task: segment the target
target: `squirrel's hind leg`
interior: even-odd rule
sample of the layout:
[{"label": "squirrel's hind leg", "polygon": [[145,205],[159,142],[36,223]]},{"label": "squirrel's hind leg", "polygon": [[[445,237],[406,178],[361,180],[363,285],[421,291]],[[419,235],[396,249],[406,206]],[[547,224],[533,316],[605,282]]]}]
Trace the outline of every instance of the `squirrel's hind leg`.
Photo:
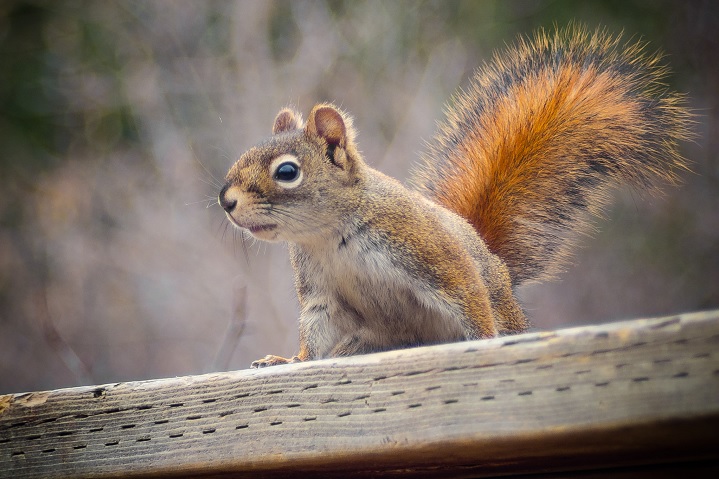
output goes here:
[{"label": "squirrel's hind leg", "polygon": [[391,349],[391,346],[382,346],[377,344],[372,338],[371,331],[361,328],[353,332],[346,334],[331,350],[329,357],[344,357],[359,354],[365,354]]}]

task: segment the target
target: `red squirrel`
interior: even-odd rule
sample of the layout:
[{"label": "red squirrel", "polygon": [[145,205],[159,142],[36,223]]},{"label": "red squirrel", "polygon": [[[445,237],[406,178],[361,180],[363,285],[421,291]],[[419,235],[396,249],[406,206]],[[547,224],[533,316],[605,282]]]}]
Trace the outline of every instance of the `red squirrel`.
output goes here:
[{"label": "red squirrel", "polygon": [[477,71],[469,87],[458,94],[408,187],[367,165],[359,152],[351,117],[330,103],[317,104],[305,120],[293,109],[283,109],[276,117],[271,136],[244,153],[230,169],[218,200],[230,221],[263,241],[287,241],[300,305],[298,354],[291,359],[270,355],[251,364],[256,367],[516,333],[527,329],[528,322],[512,291],[523,282],[550,278],[565,264],[576,237],[607,204],[607,189],[618,184],[652,189],[661,182],[674,182],[687,161],[678,153],[678,142],[689,137],[690,115],[682,95],[672,92],[662,82],[668,73],[657,54],[648,56],[640,43],[625,44],[601,30],[593,32],[572,26],[549,34],[541,30],[530,39],[522,39]]}]

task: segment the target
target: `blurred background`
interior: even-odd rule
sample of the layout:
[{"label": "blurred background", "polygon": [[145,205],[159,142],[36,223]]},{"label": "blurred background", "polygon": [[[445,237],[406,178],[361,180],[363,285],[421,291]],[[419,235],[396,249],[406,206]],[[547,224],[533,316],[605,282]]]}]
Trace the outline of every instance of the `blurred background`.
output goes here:
[{"label": "blurred background", "polygon": [[663,198],[647,198],[622,190],[592,239],[587,238],[573,265],[557,282],[525,287],[519,293],[536,330],[716,308],[719,302],[719,3],[712,1],[617,0],[600,2],[550,1],[203,1],[39,1],[5,0],[0,3],[0,394],[243,368],[268,353],[290,356],[297,350],[297,305],[285,246],[256,243],[230,228],[215,200],[225,172],[244,150],[269,133],[276,111],[291,103],[306,114],[315,102],[332,100],[355,115],[360,146],[371,166],[404,180],[454,90],[468,82],[474,68],[520,35],[574,20],[650,42],[650,50],[663,50],[674,72],[668,82],[688,95],[697,115],[696,140],[681,146],[694,165],[679,188],[666,188]]}]

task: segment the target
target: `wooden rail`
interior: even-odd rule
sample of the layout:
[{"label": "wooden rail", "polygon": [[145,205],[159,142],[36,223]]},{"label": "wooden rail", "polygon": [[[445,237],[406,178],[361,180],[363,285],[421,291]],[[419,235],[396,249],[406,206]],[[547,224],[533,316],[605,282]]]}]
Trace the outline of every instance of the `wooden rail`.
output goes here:
[{"label": "wooden rail", "polygon": [[252,472],[271,477],[286,477],[289,473],[325,477],[389,476],[430,477],[481,477],[562,473],[562,477],[605,477],[613,472],[622,477],[639,472],[662,477],[680,470],[685,477],[718,477],[719,464],[719,311],[642,320],[397,351],[254,370],[0,396],[0,478],[179,477],[240,477]]}]

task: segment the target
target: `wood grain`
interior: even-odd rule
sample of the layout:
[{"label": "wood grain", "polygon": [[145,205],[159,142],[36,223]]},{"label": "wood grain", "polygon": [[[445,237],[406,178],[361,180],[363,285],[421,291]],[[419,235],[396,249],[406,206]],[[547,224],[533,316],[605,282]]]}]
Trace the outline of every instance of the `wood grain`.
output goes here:
[{"label": "wood grain", "polygon": [[570,477],[590,477],[597,472],[649,470],[716,474],[719,452],[719,311],[530,334],[252,370],[0,396],[0,478],[179,477],[239,477],[251,472],[283,478],[289,471],[324,477],[384,476],[471,477],[575,471]]}]

